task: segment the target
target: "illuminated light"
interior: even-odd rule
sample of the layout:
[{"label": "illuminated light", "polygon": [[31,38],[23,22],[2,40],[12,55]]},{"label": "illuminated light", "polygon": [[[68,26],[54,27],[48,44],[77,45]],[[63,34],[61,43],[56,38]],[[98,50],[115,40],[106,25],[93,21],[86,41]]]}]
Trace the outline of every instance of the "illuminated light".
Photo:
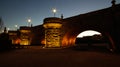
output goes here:
[{"label": "illuminated light", "polygon": [[9,35],[17,35],[17,33],[9,33]]},{"label": "illuminated light", "polygon": [[65,47],[70,47],[75,46],[76,36],[73,36],[68,33],[70,32],[66,33],[62,39],[62,46]]},{"label": "illuminated light", "polygon": [[28,18],[27,21],[28,22],[28,26],[31,26],[31,22],[32,22],[31,18]]},{"label": "illuminated light", "polygon": [[15,30],[19,29],[18,28],[18,25],[15,25]]},{"label": "illuminated light", "polygon": [[20,44],[21,40],[19,39],[18,38],[15,42],[15,44]]},{"label": "illuminated light", "polygon": [[68,41],[67,37],[64,37],[62,41],[62,46],[64,47],[68,45]]},{"label": "illuminated light", "polygon": [[31,21],[31,19],[26,20],[30,23]]},{"label": "illuminated light", "polygon": [[96,35],[100,35],[102,34],[96,31],[90,30],[86,30],[88,31],[85,31],[81,33],[77,36],[79,38],[83,38],[85,36],[91,36]]},{"label": "illuminated light", "polygon": [[56,13],[57,11],[56,7],[55,9],[54,7],[52,10],[53,13]]},{"label": "illuminated light", "polygon": [[56,13],[58,11],[55,9],[53,9],[53,13]]},{"label": "illuminated light", "polygon": [[16,29],[18,26],[19,25],[15,25]]},{"label": "illuminated light", "polygon": [[21,40],[20,45],[29,45],[29,40]]},{"label": "illuminated light", "polygon": [[7,28],[8,32],[10,29],[11,28]]},{"label": "illuminated light", "polygon": [[71,37],[69,40],[69,45],[73,46],[75,44],[75,40],[76,38]]},{"label": "illuminated light", "polygon": [[46,43],[45,39],[41,41],[41,44],[46,44]]},{"label": "illuminated light", "polygon": [[53,8],[52,11],[54,14],[54,18],[57,11],[56,8]]},{"label": "illuminated light", "polygon": [[29,30],[19,30],[23,33],[28,33],[32,31]]}]

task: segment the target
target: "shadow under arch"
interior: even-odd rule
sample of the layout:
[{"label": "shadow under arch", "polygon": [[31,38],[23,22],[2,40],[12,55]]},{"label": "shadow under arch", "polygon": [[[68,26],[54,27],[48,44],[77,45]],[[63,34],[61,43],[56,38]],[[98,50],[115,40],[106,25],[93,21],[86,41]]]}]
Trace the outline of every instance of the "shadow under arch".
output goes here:
[{"label": "shadow under arch", "polygon": [[[83,32],[86,32],[86,31],[94,31],[100,33],[100,34],[96,34],[94,35],[93,36],[91,35],[91,36],[88,36],[88,37],[93,37],[97,35],[100,35],[103,40],[103,41],[101,41],[102,43],[107,43],[106,47],[107,46],[107,49],[109,49],[109,51],[114,52],[116,50],[116,46],[115,46],[112,36],[110,34],[109,32],[98,31],[98,30],[96,31],[96,30],[86,30],[81,32],[81,33]],[[94,43],[91,43],[91,44],[94,44]],[[81,34],[79,33],[78,35]],[[77,37],[76,38],[77,39]],[[87,36],[86,37],[87,37]],[[84,38],[84,37],[83,37]],[[76,41],[75,41],[76,42]],[[89,44],[89,43],[88,44]]]},{"label": "shadow under arch", "polygon": [[[80,31],[73,29],[74,30],[70,29],[72,30],[68,30],[64,35],[62,39],[62,45],[60,45],[64,47],[65,46],[69,47],[73,46],[77,46],[75,44],[77,36],[81,33],[88,30],[83,29],[85,30],[80,30]],[[107,44],[108,42],[108,47],[111,52],[114,52],[116,50],[116,46],[115,45],[112,37],[109,32],[108,32],[97,30],[92,29],[92,31],[95,31],[101,33],[101,35],[105,37]],[[91,29],[90,28],[90,30],[91,30]]]}]

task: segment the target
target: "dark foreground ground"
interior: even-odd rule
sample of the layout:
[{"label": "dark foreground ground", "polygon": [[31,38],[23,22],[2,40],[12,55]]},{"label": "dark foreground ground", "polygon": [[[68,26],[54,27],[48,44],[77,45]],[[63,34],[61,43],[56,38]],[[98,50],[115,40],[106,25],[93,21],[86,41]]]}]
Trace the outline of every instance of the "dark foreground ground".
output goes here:
[{"label": "dark foreground ground", "polygon": [[45,49],[38,47],[33,46],[35,47],[21,49],[17,49],[9,51],[3,52],[0,53],[0,67],[120,67],[120,55],[115,54],[104,51],[88,50],[79,50],[67,49],[69,48],[65,49]]}]

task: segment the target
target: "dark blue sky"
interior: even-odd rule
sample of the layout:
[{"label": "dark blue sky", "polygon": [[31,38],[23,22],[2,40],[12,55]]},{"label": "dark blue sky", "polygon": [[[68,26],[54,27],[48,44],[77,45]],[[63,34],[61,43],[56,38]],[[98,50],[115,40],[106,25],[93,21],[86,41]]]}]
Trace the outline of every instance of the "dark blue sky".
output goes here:
[{"label": "dark blue sky", "polygon": [[[58,12],[57,11],[56,17],[60,17],[61,14],[65,15],[64,16],[64,18],[81,14],[86,13],[88,12],[97,10],[109,7],[111,6],[111,0],[0,0],[0,15],[2,18],[4,22],[4,25],[10,28],[11,29],[15,28],[14,27],[14,25],[22,26],[26,26],[27,24],[27,18],[31,17],[33,26],[42,24],[43,23],[43,19],[46,17],[50,17],[54,16],[51,10],[52,8],[56,8]],[[117,2],[115,3],[120,3],[120,0],[116,0]]]}]

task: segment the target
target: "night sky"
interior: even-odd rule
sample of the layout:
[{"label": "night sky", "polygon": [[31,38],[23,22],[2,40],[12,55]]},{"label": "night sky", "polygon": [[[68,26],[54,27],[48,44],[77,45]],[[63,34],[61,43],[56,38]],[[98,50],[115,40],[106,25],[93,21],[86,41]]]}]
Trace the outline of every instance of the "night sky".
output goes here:
[{"label": "night sky", "polygon": [[[57,10],[56,17],[60,17],[62,13],[64,15],[64,19],[65,18],[81,14],[97,10],[109,7],[111,6],[111,0],[0,0],[0,18],[1,16],[4,22],[4,26],[5,26],[11,29],[14,29],[15,25],[22,26],[27,26],[27,20],[30,16],[32,21],[33,26],[39,25],[43,23],[43,19],[47,17],[52,17],[55,15],[52,12],[52,8],[56,8]],[[115,0],[118,2],[116,2],[117,4],[120,3],[120,0]]]}]

